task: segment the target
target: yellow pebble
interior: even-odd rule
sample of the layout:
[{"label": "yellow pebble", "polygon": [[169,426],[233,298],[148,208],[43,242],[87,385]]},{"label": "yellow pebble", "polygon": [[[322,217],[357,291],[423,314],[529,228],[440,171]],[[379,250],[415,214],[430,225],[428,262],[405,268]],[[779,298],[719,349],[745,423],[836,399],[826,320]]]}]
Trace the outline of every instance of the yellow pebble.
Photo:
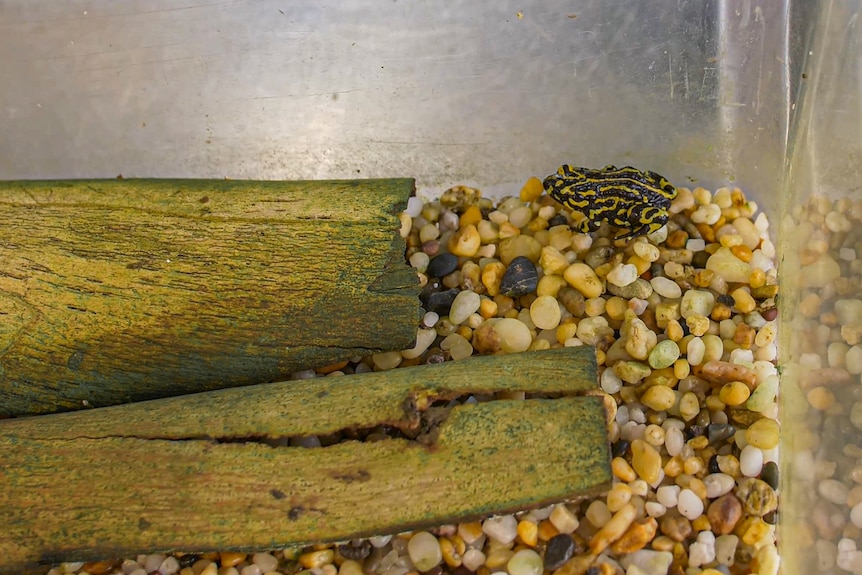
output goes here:
[{"label": "yellow pebble", "polygon": [[666,411],[672,407],[676,402],[676,395],[673,389],[663,385],[654,385],[646,390],[641,397],[641,402],[646,406],[656,411]]},{"label": "yellow pebble", "polygon": [[689,421],[699,414],[700,410],[699,403],[697,396],[692,392],[685,392],[679,400],[679,407],[680,415],[687,421]]},{"label": "yellow pebble", "polygon": [[747,385],[739,381],[732,381],[724,385],[719,392],[719,399],[725,404],[729,406],[737,406],[746,402],[750,396],[750,390]]},{"label": "yellow pebble", "polygon": [[632,460],[632,466],[636,473],[649,484],[653,484],[660,478],[662,469],[662,462],[661,457],[654,447],[642,440],[637,439],[631,442]]},{"label": "yellow pebble", "polygon": [[535,177],[531,177],[525,183],[520,191],[519,197],[522,202],[530,202],[534,201],[540,197],[543,191],[543,186],[542,181]]},{"label": "yellow pebble", "polygon": [[471,545],[483,535],[482,522],[468,522],[459,524],[458,529],[458,533],[467,545]]},{"label": "yellow pebble", "polygon": [[722,572],[712,568],[708,568],[700,572],[700,575],[724,575]]},{"label": "yellow pebble", "polygon": [[704,463],[702,459],[698,457],[693,457],[686,459],[683,468],[683,472],[689,475],[695,475],[703,471],[705,467]]},{"label": "yellow pebble", "polygon": [[481,276],[482,284],[484,285],[489,296],[493,297],[499,294],[499,291],[502,278],[506,271],[506,267],[502,262],[497,261],[491,262],[484,266]]},{"label": "yellow pebble", "polygon": [[338,571],[338,575],[363,575],[363,570],[362,565],[358,562],[354,560],[345,560],[340,566]]},{"label": "yellow pebble", "polygon": [[606,301],[605,310],[609,318],[613,320],[622,320],[625,316],[625,312],[629,309],[627,300],[617,296],[613,296]]},{"label": "yellow pebble", "polygon": [[459,227],[463,228],[469,225],[477,225],[482,219],[481,211],[478,206],[474,204],[466,209],[459,219]]},{"label": "yellow pebble", "polygon": [[730,295],[734,300],[734,307],[741,313],[748,313],[754,310],[756,306],[756,302],[749,292],[743,288],[739,288],[730,293]]},{"label": "yellow pebble", "polygon": [[667,477],[674,478],[678,476],[682,473],[683,467],[683,461],[679,454],[670,458],[664,466],[664,472]]},{"label": "yellow pebble", "polygon": [[820,385],[809,390],[806,397],[810,405],[815,409],[819,411],[826,411],[835,403],[835,395],[827,388]]},{"label": "yellow pebble", "polygon": [[459,567],[462,562],[462,556],[456,551],[455,546],[449,538],[443,537],[439,539],[439,543],[444,561],[449,567],[454,568]]},{"label": "yellow pebble", "polygon": [[323,567],[325,565],[332,563],[334,559],[334,551],[331,549],[327,549],[303,554],[299,556],[299,563],[305,568],[310,569]]},{"label": "yellow pebble", "polygon": [[751,517],[742,521],[740,526],[734,530],[737,534],[741,534],[742,541],[749,545],[754,545],[769,533],[770,529],[769,525],[759,517]]},{"label": "yellow pebble", "polygon": [[535,547],[538,542],[538,526],[535,522],[526,520],[521,520],[518,524],[517,530],[518,536],[524,544],[530,547]]},{"label": "yellow pebble", "polygon": [[498,235],[501,240],[504,239],[519,236],[521,233],[520,229],[508,222],[505,222],[500,225]]},{"label": "yellow pebble", "polygon": [[[683,329],[681,325],[678,321],[674,319],[670,319],[667,323],[667,327],[665,328],[665,332],[669,339],[675,342],[681,341],[685,334]],[[684,362],[684,365],[688,366],[688,362]],[[681,360],[677,360],[678,363]],[[686,376],[682,376],[681,378]]]},{"label": "yellow pebble", "polygon": [[631,500],[632,494],[632,489],[626,483],[619,483],[614,485],[608,493],[606,499],[608,509],[613,513],[619,510]]},{"label": "yellow pebble", "polygon": [[749,283],[750,287],[754,289],[766,285],[766,275],[762,269],[758,268],[754,268],[751,273],[749,277]]},{"label": "yellow pebble", "polygon": [[617,457],[612,460],[612,471],[615,477],[626,483],[633,481],[637,478],[637,474],[629,463],[621,457]]},{"label": "yellow pebble", "polygon": [[577,330],[577,324],[572,322],[568,323],[564,323],[558,326],[556,330],[556,336],[558,343],[563,344],[569,339],[575,337]]},{"label": "yellow pebble", "polygon": [[688,483],[688,488],[693,492],[699,497],[704,500],[707,498],[707,491],[705,483],[702,480],[692,476]]},{"label": "yellow pebble", "polygon": [[730,247],[731,252],[739,259],[745,262],[750,262],[753,255],[752,250],[743,244],[739,244]]},{"label": "yellow pebble", "polygon": [[489,298],[482,298],[479,309],[479,313],[484,319],[489,319],[495,316],[498,310],[497,303],[493,300]]},{"label": "yellow pebble", "polygon": [[726,404],[720,399],[718,395],[711,395],[707,397],[705,403],[707,409],[711,411],[722,411],[726,408]]},{"label": "yellow pebble", "polygon": [[637,270],[637,275],[639,276],[643,274],[650,269],[651,263],[643,259],[637,255],[632,255],[629,259],[627,263],[635,266]]},{"label": "yellow pebble", "polygon": [[550,521],[546,519],[540,522],[538,526],[538,532],[537,530],[538,539],[544,541],[548,541],[555,536],[559,534],[559,532],[556,528]]},{"label": "yellow pebble", "polygon": [[549,519],[559,533],[569,534],[575,531],[579,526],[579,521],[572,511],[564,504],[557,504],[549,517]]},{"label": "yellow pebble", "polygon": [[514,554],[514,550],[502,548],[504,549],[497,549],[489,553],[486,558],[485,565],[486,566],[493,571],[497,569],[505,566]]},{"label": "yellow pebble", "polygon": [[697,436],[688,441],[688,445],[692,447],[692,449],[696,450],[700,450],[706,448],[709,443],[708,436]]},{"label": "yellow pebble", "polygon": [[779,425],[776,420],[768,418],[764,418],[757,421],[748,428],[745,433],[746,441],[751,445],[760,449],[767,450],[771,449],[777,446],[779,441]]},{"label": "yellow pebble", "polygon": [[219,560],[221,567],[232,567],[236,565],[245,560],[247,553],[229,552],[220,552],[219,555]]},{"label": "yellow pebble", "polygon": [[450,238],[448,244],[449,251],[454,255],[458,256],[471,257],[475,256],[481,245],[481,238],[475,225],[471,224],[457,230]]},{"label": "yellow pebble", "polygon": [[701,515],[692,521],[692,528],[694,532],[706,531],[711,529],[711,525],[707,516],[705,515]]},{"label": "yellow pebble", "polygon": [[537,286],[536,293],[537,296],[547,295],[556,298],[561,288],[566,286],[568,284],[563,277],[556,275],[544,275],[539,281]]}]

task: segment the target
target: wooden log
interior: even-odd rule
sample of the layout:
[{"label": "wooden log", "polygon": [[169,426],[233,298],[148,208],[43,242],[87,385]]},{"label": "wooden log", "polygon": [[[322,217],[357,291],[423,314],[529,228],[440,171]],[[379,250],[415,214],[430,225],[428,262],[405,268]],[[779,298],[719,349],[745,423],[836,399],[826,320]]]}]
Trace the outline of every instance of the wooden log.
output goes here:
[{"label": "wooden log", "polygon": [[[20,569],[28,564],[127,556],[143,552],[271,549],[404,531],[539,506],[607,490],[611,483],[609,448],[603,398],[589,395],[598,389],[594,349],[584,347],[469,359],[377,373],[238,388],[94,410],[0,421],[0,550],[0,571]],[[294,447],[299,437],[328,436],[336,443],[318,448]],[[367,434],[385,424],[401,430],[396,436],[372,442]],[[484,397],[483,402],[448,404],[449,398]],[[514,392],[527,392],[524,400],[504,399]]]},{"label": "wooden log", "polygon": [[417,274],[404,262],[405,242],[400,236],[398,215],[415,187],[412,179],[294,182],[183,180],[33,181],[0,182],[0,365],[0,416],[44,413],[117,404],[219,388],[283,380],[299,369],[314,368],[374,351],[409,348],[415,337],[419,311]]}]

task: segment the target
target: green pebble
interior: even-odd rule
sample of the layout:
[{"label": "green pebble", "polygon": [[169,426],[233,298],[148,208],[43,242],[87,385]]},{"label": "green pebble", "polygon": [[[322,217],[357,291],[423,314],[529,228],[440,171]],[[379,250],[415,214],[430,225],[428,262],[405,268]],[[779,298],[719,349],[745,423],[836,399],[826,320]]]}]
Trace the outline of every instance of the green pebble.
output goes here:
[{"label": "green pebble", "polygon": [[651,373],[650,367],[640,362],[628,361],[621,361],[613,366],[613,370],[624,382],[632,384],[637,383]]},{"label": "green pebble", "polygon": [[648,364],[654,369],[662,369],[670,366],[680,357],[680,349],[677,343],[671,340],[663,340],[656,345],[651,351],[648,357]]}]

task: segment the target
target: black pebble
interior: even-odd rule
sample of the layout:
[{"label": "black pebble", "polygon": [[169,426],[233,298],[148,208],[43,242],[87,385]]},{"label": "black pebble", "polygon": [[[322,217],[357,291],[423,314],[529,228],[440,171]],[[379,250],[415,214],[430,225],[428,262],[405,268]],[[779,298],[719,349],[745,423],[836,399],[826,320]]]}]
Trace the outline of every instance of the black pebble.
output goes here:
[{"label": "black pebble", "polygon": [[441,315],[447,315],[453,302],[459,291],[456,287],[443,291],[433,291],[420,294],[420,298],[425,309],[429,311],[433,311]]},{"label": "black pebble", "polygon": [[612,456],[615,457],[623,457],[628,450],[630,446],[630,442],[626,440],[620,439],[612,444],[611,448]]},{"label": "black pebble", "polygon": [[549,229],[551,227],[562,225],[567,225],[567,218],[562,214],[557,214],[551,218],[548,222]]},{"label": "black pebble", "polygon": [[763,516],[764,522],[771,525],[776,525],[778,520],[778,515],[777,511],[771,511]]},{"label": "black pebble", "polygon": [[500,293],[506,296],[513,297],[521,296],[535,291],[538,283],[538,274],[535,266],[526,256],[518,256],[511,261],[502,278],[500,288]]},{"label": "black pebble", "polygon": [[344,558],[354,560],[360,560],[369,556],[371,552],[372,548],[370,541],[366,540],[353,540],[350,543],[338,546],[338,551]]},{"label": "black pebble", "polygon": [[718,462],[718,458],[717,460],[718,455],[716,454],[711,457],[708,463],[708,469],[709,473],[720,473],[721,471]]},{"label": "black pebble", "polygon": [[707,427],[707,435],[709,443],[713,444],[725,441],[731,437],[737,432],[734,426],[729,424],[709,424]]},{"label": "black pebble", "polygon": [[178,561],[181,568],[191,567],[192,565],[200,559],[200,556],[196,554],[185,554],[178,558]]},{"label": "black pebble", "polygon": [[426,273],[429,277],[434,277],[441,278],[455,271],[458,265],[458,258],[454,255],[450,253],[442,253],[432,258],[427,266]]},{"label": "black pebble", "polygon": [[575,549],[575,543],[571,536],[564,534],[558,534],[550,539],[547,544],[544,557],[544,569],[553,571],[561,567],[573,556]]},{"label": "black pebble", "polygon": [[778,465],[773,461],[769,461],[764,465],[760,475],[760,479],[767,483],[771,487],[776,491],[779,487],[779,472]]},{"label": "black pebble", "polygon": [[719,294],[716,298],[717,302],[727,306],[731,307],[735,305],[735,301],[731,295],[727,294]]}]

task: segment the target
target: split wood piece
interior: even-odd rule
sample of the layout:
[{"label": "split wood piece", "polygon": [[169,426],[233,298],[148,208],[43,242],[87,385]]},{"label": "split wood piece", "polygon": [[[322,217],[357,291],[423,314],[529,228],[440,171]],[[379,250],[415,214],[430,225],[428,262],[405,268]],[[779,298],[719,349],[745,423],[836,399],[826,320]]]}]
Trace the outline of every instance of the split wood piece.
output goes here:
[{"label": "split wood piece", "polygon": [[415,187],[412,179],[384,180],[280,182],[274,181],[164,180],[37,181],[0,182],[0,343],[0,416],[58,412],[287,379],[295,371],[322,366],[374,351],[411,348],[419,318],[418,277],[404,260],[405,242],[399,234],[399,217]]},{"label": "split wood piece", "polygon": [[[0,509],[0,571],[11,571],[30,564],[130,556],[145,552],[273,549],[411,530],[539,506],[607,491],[612,479],[605,407],[598,391],[594,348],[582,347],[486,357],[367,374],[261,385],[92,410],[0,421]],[[297,440],[313,435],[335,443],[317,448],[297,447]],[[378,433],[387,426],[400,430],[383,439]],[[480,402],[448,401],[473,395]],[[526,392],[526,400],[512,399],[515,392]]]}]

